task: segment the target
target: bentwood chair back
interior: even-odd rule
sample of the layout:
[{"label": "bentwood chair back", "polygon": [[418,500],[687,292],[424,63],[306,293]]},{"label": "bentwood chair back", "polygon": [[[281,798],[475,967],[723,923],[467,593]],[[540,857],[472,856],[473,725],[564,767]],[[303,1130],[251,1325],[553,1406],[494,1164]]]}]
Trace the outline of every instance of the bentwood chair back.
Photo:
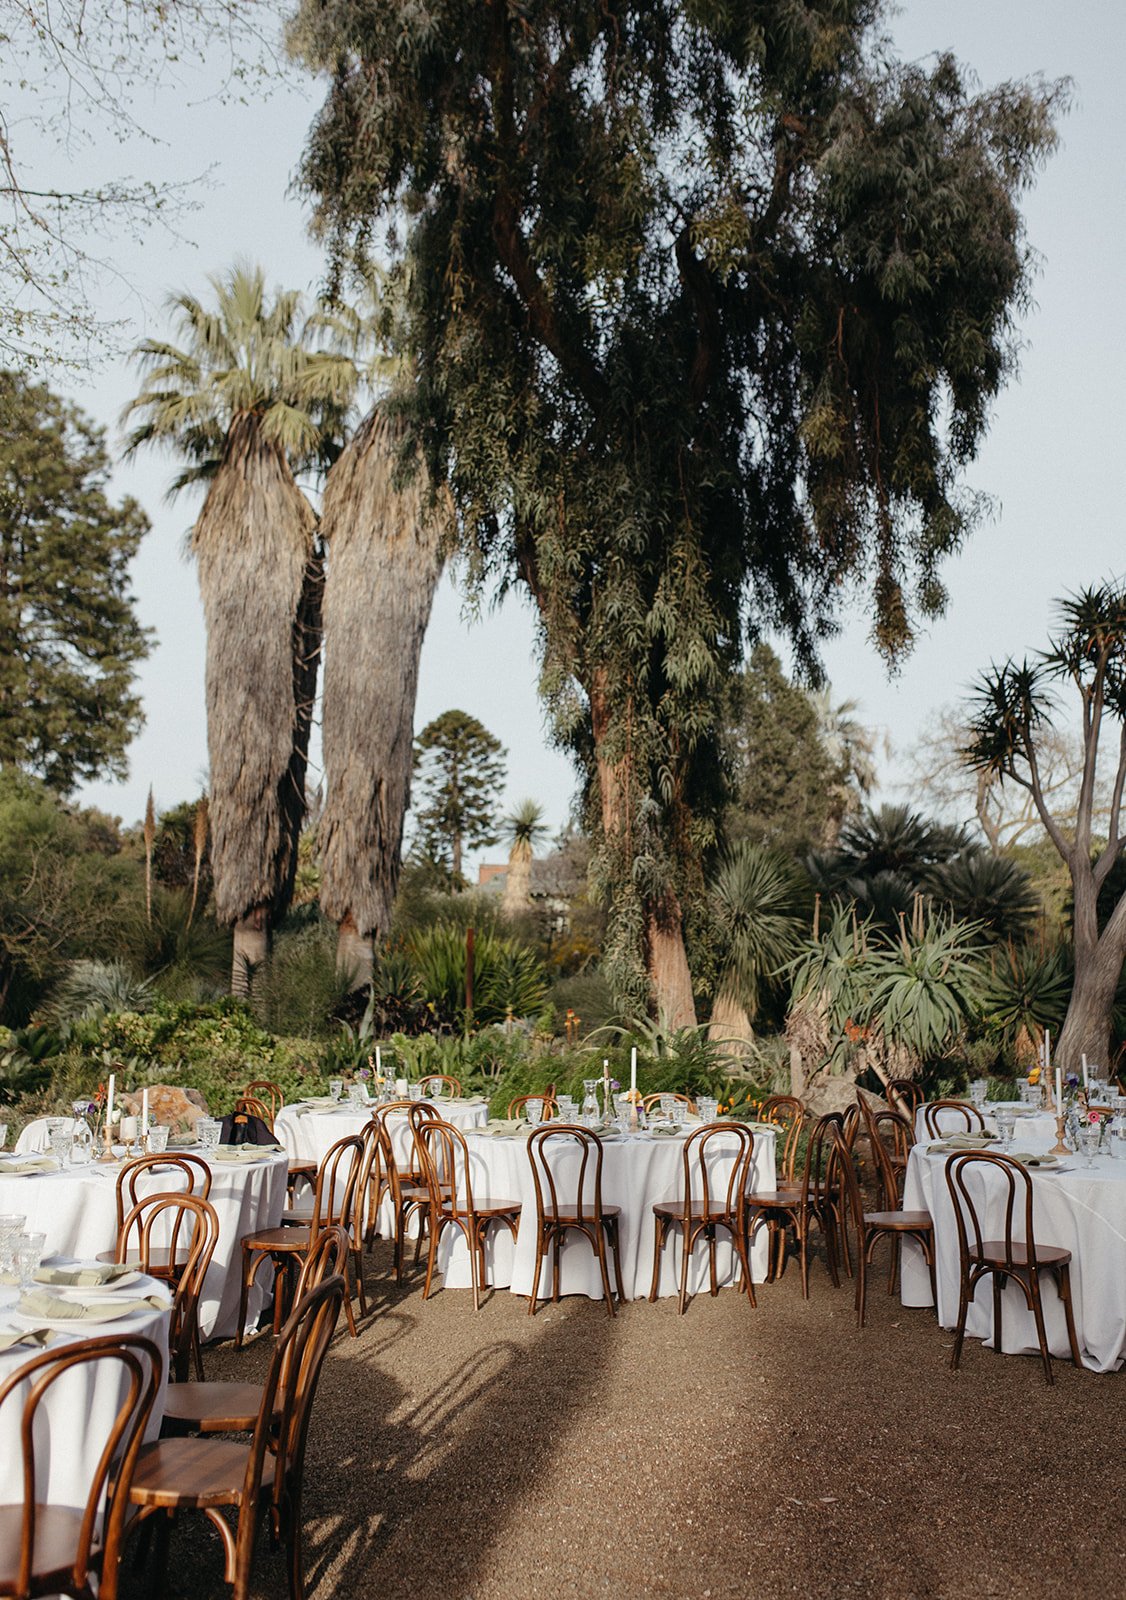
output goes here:
[{"label": "bentwood chair back", "polygon": [[[26,1387],[19,1429],[23,1487],[23,1505],[0,1505],[0,1595],[20,1598],[58,1593],[92,1595],[96,1591],[100,1600],[116,1600],[120,1558],[131,1478],[162,1377],[164,1359],[156,1344],[140,1335],[118,1334],[70,1343],[59,1351],[45,1351],[22,1363],[0,1386],[0,1412],[18,1402],[18,1393]],[[45,1429],[36,1425],[37,1413],[56,1382],[79,1369],[103,1362],[120,1368],[122,1396],[93,1474],[85,1507],[81,1511],[36,1501],[37,1462],[36,1437],[46,1438]]]},{"label": "bentwood chair back", "polygon": [[697,1108],[695,1102],[688,1094],[680,1092],[658,1091],[643,1096],[642,1106],[646,1116],[650,1115],[654,1107],[660,1107],[661,1103],[671,1100],[685,1104],[690,1115],[697,1115]]},{"label": "bentwood chair back", "polygon": [[433,1073],[423,1077],[419,1082],[425,1094],[430,1086],[435,1085],[439,1093],[446,1093],[451,1098],[461,1098],[463,1094],[462,1084],[456,1077],[447,1074]]},{"label": "bentwood chair back", "polygon": [[[241,1097],[243,1101],[253,1099],[266,1110],[263,1119],[272,1129],[278,1113],[285,1107],[285,1096],[280,1086],[271,1080],[256,1080],[246,1085]],[[261,1110],[254,1113],[262,1116]]]},{"label": "bentwood chair back", "polygon": [[859,1102],[884,1207],[891,1210],[897,1209],[901,1202],[902,1179],[905,1172],[910,1150],[914,1142],[911,1129],[898,1112],[891,1110],[874,1110],[865,1099]]},{"label": "bentwood chair back", "polygon": [[[743,1272],[743,1279],[751,1304],[755,1304],[746,1241],[745,1203],[754,1151],[754,1134],[741,1123],[720,1122],[696,1129],[685,1139],[682,1154],[681,1196],[653,1204],[655,1223],[653,1276],[649,1300],[656,1301],[662,1248],[674,1225],[681,1229],[682,1237],[679,1313],[686,1310],[689,1266],[695,1245],[702,1236],[709,1247],[710,1294],[717,1295],[716,1230],[721,1227],[729,1233]],[[718,1176],[716,1168],[728,1164],[726,1180]]]},{"label": "bentwood chair back", "polygon": [[[1002,1352],[1002,1290],[1007,1281],[1017,1284],[1034,1319],[1046,1381],[1055,1382],[1043,1313],[1040,1279],[1046,1273],[1054,1277],[1065,1314],[1073,1365],[1082,1367],[1074,1321],[1070,1285],[1070,1251],[1036,1243],[1033,1221],[1033,1182],[1030,1174],[1020,1163],[999,1153],[970,1151],[953,1154],[945,1162],[945,1175],[957,1226],[960,1265],[959,1306],[951,1364],[956,1369],[961,1359],[968,1310],[982,1279],[993,1278],[993,1349]],[[1003,1226],[982,1227],[982,1215],[987,1203],[992,1217],[1002,1217]]]},{"label": "bentwood chair back", "polygon": [[924,1126],[929,1138],[938,1138],[951,1129],[943,1126],[943,1122],[961,1122],[964,1132],[985,1131],[985,1121],[982,1112],[971,1103],[955,1099],[938,1099],[927,1104],[924,1110]]},{"label": "bentwood chair back", "polygon": [[807,1112],[802,1102],[795,1096],[780,1094],[766,1097],[759,1105],[759,1120],[773,1124],[779,1128],[781,1134],[780,1147],[777,1152],[778,1176],[791,1184],[795,1179],[795,1172],[801,1133],[807,1119]]},{"label": "bentwood chair back", "polygon": [[[301,1542],[303,1473],[308,1430],[318,1379],[347,1292],[344,1277],[334,1274],[302,1297],[281,1330],[270,1363],[250,1443],[203,1438],[167,1437],[145,1447],[138,1458],[129,1497],[138,1521],[187,1509],[201,1509],[221,1533],[225,1558],[225,1580],[233,1586],[233,1600],[248,1600],[258,1517],[268,1512],[274,1536],[286,1546],[291,1600],[303,1600],[304,1578]],[[238,1511],[234,1529],[222,1514],[224,1508]],[[163,1572],[155,1573],[155,1592],[164,1592]],[[166,1555],[166,1541],[160,1541],[161,1555]]]},{"label": "bentwood chair back", "polygon": [[252,1117],[258,1119],[271,1134],[274,1132],[274,1117],[268,1103],[252,1095],[244,1094],[236,1100],[233,1114],[234,1120],[243,1117]]},{"label": "bentwood chair back", "polygon": [[[426,1209],[428,1194],[414,1130],[422,1119],[438,1120],[439,1112],[429,1101],[398,1100],[379,1106],[372,1114],[378,1130],[381,1186],[390,1195],[393,1218],[393,1263],[398,1282],[402,1280],[404,1245],[407,1227],[412,1217]],[[389,1121],[390,1116],[405,1116],[411,1124],[411,1155],[405,1165],[396,1158]],[[369,1205],[368,1235],[374,1235],[374,1214]]]},{"label": "bentwood chair back", "polygon": [[455,1227],[465,1240],[469,1251],[475,1311],[480,1308],[480,1290],[488,1285],[485,1243],[489,1227],[496,1223],[507,1226],[515,1239],[521,1208],[520,1201],[492,1199],[481,1205],[474,1198],[468,1144],[461,1130],[443,1120],[415,1119],[412,1107],[412,1122],[426,1177],[429,1204],[427,1218],[429,1237],[427,1268],[423,1299],[429,1298],[441,1233],[447,1225]]},{"label": "bentwood chair back", "polygon": [[[193,1358],[198,1378],[203,1378],[198,1325],[198,1306],[204,1283],[218,1241],[219,1225],[217,1213],[208,1201],[192,1195],[175,1193],[143,1197],[126,1217],[118,1240],[116,1258],[119,1263],[137,1259],[140,1270],[153,1276],[154,1255],[160,1259],[154,1264],[170,1268],[174,1291],[169,1340],[170,1368],[178,1381],[186,1381]],[[182,1226],[190,1220],[190,1234],[182,1254],[168,1260],[167,1248],[162,1241],[170,1235],[179,1240]]]},{"label": "bentwood chair back", "polygon": [[212,1172],[206,1161],[199,1157],[188,1153],[169,1153],[157,1155],[145,1155],[127,1162],[119,1172],[116,1185],[116,1228],[120,1237],[126,1211],[136,1206],[141,1197],[138,1192],[138,1185],[141,1178],[157,1168],[164,1190],[169,1192],[180,1186],[166,1181],[175,1173],[183,1176],[182,1191],[208,1201],[212,1184]]},{"label": "bentwood chair back", "polygon": [[886,1097],[890,1105],[899,1108],[908,1121],[913,1122],[916,1111],[924,1101],[925,1095],[921,1085],[910,1079],[891,1079],[886,1086]]},{"label": "bentwood chair back", "polygon": [[524,1117],[528,1101],[537,1100],[542,1103],[542,1121],[546,1122],[559,1115],[557,1103],[552,1092],[552,1085],[542,1091],[523,1094],[513,1098],[509,1103],[507,1110],[508,1119]]},{"label": "bentwood chair back", "polygon": [[620,1258],[619,1207],[605,1205],[602,1196],[603,1151],[601,1140],[581,1125],[553,1122],[536,1128],[528,1139],[528,1152],[536,1201],[536,1254],[528,1315],[534,1315],[543,1264],[549,1252],[553,1255],[553,1300],[560,1299],[560,1256],[565,1237],[577,1232],[589,1242],[598,1261],[608,1313],[616,1317],[607,1264],[607,1243],[613,1252],[619,1301],[625,1301]]}]

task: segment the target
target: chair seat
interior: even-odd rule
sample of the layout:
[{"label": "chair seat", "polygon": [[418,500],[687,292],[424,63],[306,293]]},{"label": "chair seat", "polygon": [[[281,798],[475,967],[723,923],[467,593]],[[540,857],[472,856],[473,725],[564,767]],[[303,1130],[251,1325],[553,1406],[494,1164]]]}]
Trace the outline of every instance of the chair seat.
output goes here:
[{"label": "chair seat", "polygon": [[933,1219],[927,1211],[901,1211],[864,1212],[864,1224],[878,1229],[904,1231],[933,1230]]},{"label": "chair seat", "polygon": [[[520,1214],[523,1202],[515,1200],[496,1200],[485,1204],[475,1204],[473,1214],[479,1219],[506,1217],[514,1217]],[[443,1210],[442,1215],[443,1219],[452,1219],[454,1213]],[[463,1211],[459,1215],[464,1218],[468,1215]]]},{"label": "chair seat", "polygon": [[262,1397],[262,1385],[240,1382],[201,1381],[168,1384],[164,1412],[164,1422],[173,1424],[177,1432],[188,1427],[204,1433],[251,1431],[255,1425]]},{"label": "chair seat", "polygon": [[244,1250],[277,1251],[307,1251],[310,1244],[310,1228],[297,1226],[292,1227],[280,1226],[273,1229],[260,1230],[244,1236],[241,1242]]},{"label": "chair seat", "polygon": [[311,1226],[313,1215],[313,1206],[292,1206],[282,1214],[282,1225],[288,1227],[300,1226],[307,1227]]},{"label": "chair seat", "polygon": [[753,1192],[745,1197],[745,1204],[749,1207],[757,1209],[784,1208],[800,1204],[803,1197],[803,1191],[800,1185],[783,1184],[773,1193],[761,1193]]},{"label": "chair seat", "polygon": [[[208,1438],[169,1438],[160,1440],[143,1448],[136,1464],[130,1491],[131,1504],[154,1507],[183,1507],[200,1509],[236,1504],[242,1494],[250,1446],[239,1442]],[[273,1465],[268,1455],[263,1468],[263,1487],[273,1482]]]},{"label": "chair seat", "polygon": [[[998,1267],[1004,1267],[1007,1247],[1003,1241],[984,1241],[980,1254],[972,1245],[969,1253],[971,1262]],[[1036,1265],[1041,1266],[1060,1266],[1071,1262],[1071,1252],[1060,1248],[1036,1244]],[[1010,1249],[1015,1269],[1027,1269],[1029,1264],[1027,1245],[1014,1242]]]},{"label": "chair seat", "polygon": [[[705,1207],[703,1202],[692,1202],[690,1209],[690,1217],[692,1221],[710,1221],[733,1224],[735,1219],[726,1210],[712,1206]],[[684,1200],[670,1199],[654,1203],[652,1207],[654,1214],[674,1220],[683,1219],[685,1212]]]},{"label": "chair seat", "polygon": [[[50,1593],[49,1579],[57,1578],[59,1589],[66,1588],[73,1569],[84,1511],[76,1509],[36,1503],[36,1534],[31,1573],[35,1592]],[[23,1505],[0,1505],[0,1592],[8,1594],[15,1592],[21,1548],[21,1533],[24,1510]]]},{"label": "chair seat", "polygon": [[[545,1225],[549,1225],[554,1220],[565,1222],[579,1222],[579,1212],[577,1207],[567,1206],[558,1206],[553,1215],[545,1213],[543,1221]],[[621,1212],[621,1207],[613,1205],[603,1205],[601,1209],[602,1219],[619,1219]],[[592,1224],[595,1220],[590,1208],[586,1207],[583,1212],[582,1222]]]},{"label": "chair seat", "polygon": [[288,1175],[292,1177],[305,1175],[315,1178],[319,1166],[316,1161],[297,1158],[291,1158],[288,1163]]}]

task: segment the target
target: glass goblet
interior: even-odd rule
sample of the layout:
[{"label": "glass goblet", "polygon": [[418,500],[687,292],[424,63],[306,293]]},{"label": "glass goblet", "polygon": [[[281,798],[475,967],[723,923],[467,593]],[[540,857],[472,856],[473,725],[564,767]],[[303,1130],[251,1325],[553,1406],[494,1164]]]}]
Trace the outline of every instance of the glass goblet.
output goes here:
[{"label": "glass goblet", "polygon": [[1091,1168],[1099,1148],[1101,1130],[1098,1124],[1084,1124],[1080,1129],[1080,1142],[1084,1168]]},{"label": "glass goblet", "polygon": [[544,1103],[543,1098],[530,1098],[525,1102],[524,1111],[525,1119],[532,1128],[537,1126],[543,1121]]},{"label": "glass goblet", "polygon": [[339,1101],[343,1095],[343,1078],[329,1078],[329,1094],[334,1101]]},{"label": "glass goblet", "polygon": [[71,1131],[65,1124],[52,1130],[49,1135],[51,1151],[61,1170],[69,1165],[74,1140]]},{"label": "glass goblet", "polygon": [[170,1130],[166,1125],[151,1125],[148,1132],[148,1142],[149,1152],[153,1154],[165,1153],[167,1149]]},{"label": "glass goblet", "polygon": [[217,1147],[221,1130],[221,1123],[215,1119],[208,1117],[200,1117],[196,1122],[196,1133],[205,1154],[213,1152]]},{"label": "glass goblet", "polygon": [[45,1248],[46,1235],[42,1232],[22,1232],[15,1237],[14,1262],[19,1279],[19,1287],[25,1291],[34,1287],[34,1274],[39,1268]]},{"label": "glass goblet", "polygon": [[1000,1109],[996,1114],[996,1123],[1002,1150],[1006,1151],[1011,1147],[1015,1123],[1015,1113],[1010,1109]]}]

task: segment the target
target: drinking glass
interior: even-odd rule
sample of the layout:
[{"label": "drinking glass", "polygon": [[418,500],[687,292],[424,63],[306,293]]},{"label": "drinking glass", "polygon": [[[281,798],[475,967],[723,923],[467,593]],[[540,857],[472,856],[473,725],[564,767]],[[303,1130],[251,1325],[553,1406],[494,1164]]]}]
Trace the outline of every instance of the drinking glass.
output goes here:
[{"label": "drinking glass", "polygon": [[711,1097],[697,1096],[696,1102],[700,1118],[704,1122],[710,1122],[715,1120],[718,1112],[718,1099]]},{"label": "drinking glass", "polygon": [[1080,1144],[1085,1168],[1091,1168],[1098,1152],[1101,1132],[1099,1124],[1083,1124],[1080,1129]]},{"label": "drinking glass", "polygon": [[1108,1153],[1111,1158],[1117,1160],[1126,1159],[1126,1121],[1117,1115],[1109,1125],[1107,1131],[1107,1141]]},{"label": "drinking glass", "polygon": [[1011,1109],[999,1109],[996,1114],[996,1122],[1002,1150],[1008,1150],[1011,1146],[1015,1123],[1015,1112]]},{"label": "drinking glass", "polygon": [[686,1122],[688,1113],[688,1105],[683,1101],[674,1099],[672,1102],[671,1113],[671,1119],[675,1127],[684,1126]]},{"label": "drinking glass", "polygon": [[0,1123],[0,1149],[3,1149],[6,1143],[8,1129],[8,1125],[5,1123]]},{"label": "drinking glass", "polygon": [[152,1125],[149,1130],[148,1137],[149,1151],[153,1154],[160,1154],[165,1153],[167,1149],[170,1129],[164,1125]]},{"label": "drinking glass", "polygon": [[339,1102],[343,1093],[343,1079],[338,1077],[329,1078],[329,1094],[333,1100]]},{"label": "drinking glass", "polygon": [[349,1084],[348,1095],[348,1104],[355,1109],[362,1109],[366,1103],[366,1096],[363,1084],[359,1083]]},{"label": "drinking glass", "polygon": [[988,1092],[988,1079],[980,1078],[973,1081],[970,1085],[970,1094],[972,1103],[980,1110],[985,1104]]},{"label": "drinking glass", "polygon": [[1041,1099],[1041,1089],[1039,1084],[1031,1084],[1026,1081],[1022,1081],[1019,1086],[1019,1096],[1022,1104],[1032,1106],[1038,1105]]},{"label": "drinking glass", "polygon": [[196,1133],[205,1154],[213,1152],[217,1147],[221,1130],[221,1124],[218,1120],[208,1117],[200,1117],[196,1123]]},{"label": "drinking glass", "polygon": [[60,1168],[64,1168],[69,1164],[73,1145],[73,1135],[65,1124],[51,1130],[49,1136],[51,1151]]},{"label": "drinking glass", "polygon": [[530,1098],[525,1102],[524,1111],[524,1117],[530,1126],[535,1127],[539,1125],[543,1119],[544,1103],[543,1098]]},{"label": "drinking glass", "polygon": [[26,1223],[26,1216],[18,1214],[0,1214],[0,1274],[6,1275],[12,1273],[15,1240],[22,1232]]},{"label": "drinking glass", "polygon": [[34,1274],[39,1268],[44,1251],[46,1236],[44,1232],[22,1232],[15,1237],[14,1260],[21,1290],[25,1291],[34,1287]]},{"label": "drinking glass", "polygon": [[569,1095],[557,1095],[556,1100],[559,1110],[561,1120],[572,1123],[575,1119],[577,1110],[575,1099]]},{"label": "drinking glass", "polygon": [[423,1098],[423,1092],[421,1083],[413,1083],[409,1085],[408,1094],[408,1098],[413,1102],[420,1102]]}]

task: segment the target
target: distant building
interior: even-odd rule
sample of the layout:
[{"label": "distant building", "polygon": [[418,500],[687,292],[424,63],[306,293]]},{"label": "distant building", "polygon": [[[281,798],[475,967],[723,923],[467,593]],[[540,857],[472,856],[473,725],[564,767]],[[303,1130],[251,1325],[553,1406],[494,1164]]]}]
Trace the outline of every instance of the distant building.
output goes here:
[{"label": "distant building", "polygon": [[[548,922],[551,937],[558,937],[570,931],[571,904],[585,889],[585,864],[577,859],[574,851],[558,850],[543,858],[532,860],[530,893],[532,909],[544,915]],[[479,864],[478,887],[502,898],[507,882],[508,864]]]}]

